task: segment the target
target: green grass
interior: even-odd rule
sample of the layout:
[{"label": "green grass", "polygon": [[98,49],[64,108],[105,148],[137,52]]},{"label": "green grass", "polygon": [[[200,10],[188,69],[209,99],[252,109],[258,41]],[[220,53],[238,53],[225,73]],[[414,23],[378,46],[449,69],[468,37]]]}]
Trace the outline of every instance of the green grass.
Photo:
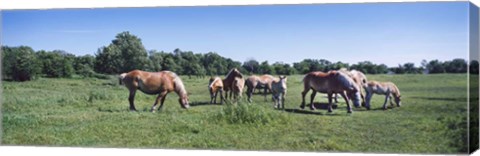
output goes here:
[{"label": "green grass", "polygon": [[[263,96],[253,95],[253,104],[247,104],[246,97],[236,105],[215,105],[207,104],[210,98],[207,88],[208,78],[199,79],[183,77],[192,108],[186,110],[182,109],[177,101],[178,97],[175,93],[169,94],[162,109],[156,113],[148,112],[156,96],[138,93],[135,101],[138,112],[128,112],[128,90],[123,86],[119,86],[116,79],[53,79],[43,78],[28,82],[3,82],[2,113],[2,145],[71,146],[92,147],[205,149],[245,150],[343,152],[390,153],[462,153],[466,150],[467,80],[465,74],[441,74],[437,75],[367,75],[369,80],[392,81],[400,88],[402,95],[402,107],[395,107],[385,111],[381,110],[384,96],[374,95],[372,99],[372,110],[367,111],[363,108],[354,108],[353,114],[347,114],[346,105],[343,100],[339,100],[338,107],[331,114],[324,109],[314,110],[299,110],[301,99],[300,93],[302,89],[301,75],[290,76],[288,82],[288,91],[286,99],[286,111],[280,111],[273,108],[273,101],[264,102]],[[315,102],[326,103],[327,99],[325,94],[317,94]]]}]

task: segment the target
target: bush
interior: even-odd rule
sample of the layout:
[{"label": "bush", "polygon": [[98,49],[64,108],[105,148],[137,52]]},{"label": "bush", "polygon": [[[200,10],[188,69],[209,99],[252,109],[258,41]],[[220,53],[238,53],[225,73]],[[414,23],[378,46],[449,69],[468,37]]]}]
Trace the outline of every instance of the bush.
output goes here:
[{"label": "bush", "polygon": [[25,46],[21,46],[19,47],[2,47],[3,54],[2,57],[2,73],[5,79],[11,79],[15,81],[28,81],[34,79],[38,73],[40,73],[39,61],[38,60],[33,49],[29,47]]}]

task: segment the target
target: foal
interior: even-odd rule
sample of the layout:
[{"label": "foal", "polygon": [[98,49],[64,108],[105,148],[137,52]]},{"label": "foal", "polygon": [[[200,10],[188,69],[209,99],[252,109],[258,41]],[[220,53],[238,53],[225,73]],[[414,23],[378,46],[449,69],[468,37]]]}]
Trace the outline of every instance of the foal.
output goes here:
[{"label": "foal", "polygon": [[217,95],[219,92],[220,94],[221,99],[220,103],[223,104],[224,99],[223,92],[223,82],[221,78],[219,77],[211,77],[209,81],[209,85],[208,86],[211,97],[211,101],[210,102],[211,104],[216,103]]},{"label": "foal", "polygon": [[385,95],[385,101],[383,105],[383,109],[385,110],[387,109],[386,105],[389,98],[390,98],[390,104],[393,105],[392,99],[392,95],[393,95],[395,102],[399,108],[401,105],[401,96],[400,92],[398,88],[394,83],[390,82],[369,81],[366,85],[365,89],[367,94],[366,97],[366,108],[370,110],[370,102],[373,95],[373,93],[378,94]]},{"label": "foal", "polygon": [[243,78],[237,77],[233,80],[232,85],[232,92],[230,93],[233,93],[233,98],[235,102],[239,102],[237,101],[242,98],[243,89],[245,84],[245,80]]},{"label": "foal", "polygon": [[280,110],[280,106],[281,104],[281,108],[284,109],[285,95],[286,97],[287,89],[287,77],[285,76],[279,76],[279,80],[277,82],[276,80],[272,81],[271,86],[272,94],[274,101],[274,108],[279,108]]}]

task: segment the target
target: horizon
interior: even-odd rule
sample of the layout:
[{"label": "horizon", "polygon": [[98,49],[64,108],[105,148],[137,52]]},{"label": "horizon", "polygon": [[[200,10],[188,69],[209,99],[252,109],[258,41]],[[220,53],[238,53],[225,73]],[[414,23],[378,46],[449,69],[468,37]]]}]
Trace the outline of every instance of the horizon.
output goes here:
[{"label": "horizon", "polygon": [[367,61],[377,64],[384,64],[390,67],[396,67],[400,64],[413,63],[419,67],[422,60],[432,60],[447,61],[459,58],[468,61],[468,8],[470,4],[466,2],[409,2],[403,3],[306,4],[288,5],[219,6],[177,7],[121,8],[25,10],[2,10],[2,46],[18,46],[23,45],[31,47],[35,50],[63,50],[77,56],[89,54],[94,56],[98,49],[111,43],[116,34],[127,31],[140,38],[147,51],[153,50],[171,52],[175,49],[200,53],[214,52],[222,56],[242,63],[252,58],[259,62],[266,61],[270,64],[281,62],[292,65],[305,59],[323,59],[333,62],[339,61],[350,64]]}]

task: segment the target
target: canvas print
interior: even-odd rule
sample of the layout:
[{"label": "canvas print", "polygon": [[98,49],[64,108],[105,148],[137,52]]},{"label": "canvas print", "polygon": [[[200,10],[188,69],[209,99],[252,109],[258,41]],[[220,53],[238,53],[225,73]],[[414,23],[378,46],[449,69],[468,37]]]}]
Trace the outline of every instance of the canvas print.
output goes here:
[{"label": "canvas print", "polygon": [[464,154],[474,152],[478,147],[478,36],[479,32],[478,7],[469,2],[407,2],[399,3],[302,4],[292,5],[200,6],[168,7],[23,10],[2,10],[1,43],[2,92],[1,97],[1,145],[17,146],[175,149],[328,152],[421,154]]}]

